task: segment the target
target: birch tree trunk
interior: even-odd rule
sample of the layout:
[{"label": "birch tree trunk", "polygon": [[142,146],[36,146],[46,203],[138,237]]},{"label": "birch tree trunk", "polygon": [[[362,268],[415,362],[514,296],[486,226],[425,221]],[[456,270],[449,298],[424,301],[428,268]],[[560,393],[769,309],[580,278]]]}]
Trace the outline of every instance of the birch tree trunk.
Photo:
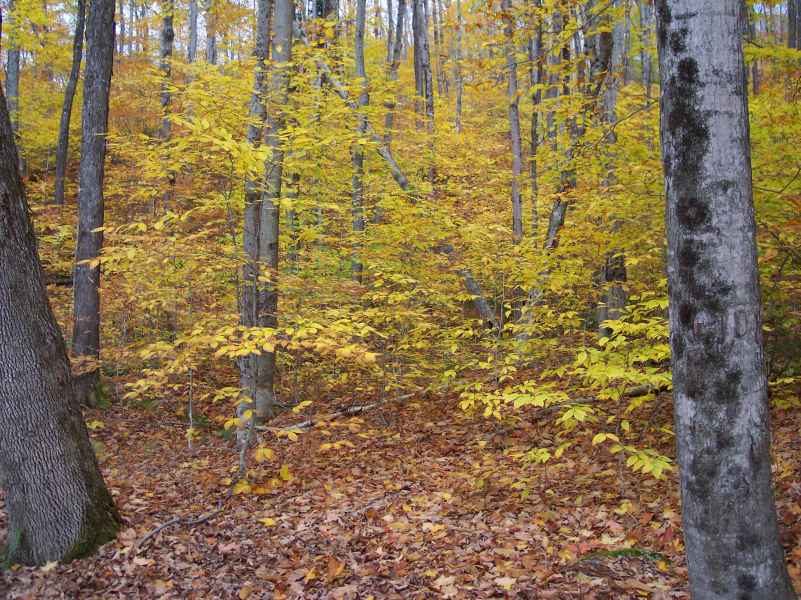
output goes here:
[{"label": "birch tree trunk", "polygon": [[353,233],[357,240],[354,245],[351,267],[352,278],[357,282],[361,282],[364,268],[359,256],[358,249],[361,245],[358,238],[362,237],[365,230],[364,203],[364,148],[362,144],[367,132],[367,118],[361,111],[366,107],[369,101],[368,90],[368,83],[365,64],[364,49],[364,41],[366,10],[366,0],[357,0],[357,7],[354,55],[356,76],[359,81],[360,91],[357,102],[357,140],[351,149],[353,170],[352,179],[352,227]]},{"label": "birch tree trunk", "polygon": [[[243,232],[243,248],[245,256],[243,271],[240,307],[240,322],[243,327],[254,327],[260,325],[260,277],[267,258],[261,247],[262,190],[260,182],[249,177],[245,183],[245,202]],[[253,91],[249,111],[250,122],[247,133],[247,142],[254,147],[258,147],[262,140],[266,114],[265,100],[266,62],[269,52],[270,21],[272,5],[271,0],[257,0],[256,28],[253,54],[256,60]],[[270,390],[264,391],[266,373],[271,365],[266,353],[255,353],[239,359],[241,398],[237,411],[241,424],[238,435],[240,444],[249,444],[250,418],[245,418],[248,410],[253,416],[257,403],[263,406],[271,402]]]},{"label": "birch tree trunk", "polygon": [[64,192],[69,145],[70,124],[75,93],[79,77],[82,58],[85,20],[85,0],[78,0],[75,31],[73,41],[72,65],[66,86],[59,128],[59,134],[56,152],[56,158],[54,202],[59,205],[64,205]]},{"label": "birch tree trunk", "polygon": [[100,545],[113,539],[120,525],[119,515],[100,473],[75,394],[63,337],[49,305],[28,207],[17,168],[18,159],[4,96],[0,90],[0,485],[6,492],[5,507],[9,518],[5,562],[40,565],[50,561],[67,560],[90,554]]},{"label": "birch tree trunk", "polygon": [[[110,88],[114,50],[114,0],[93,0],[90,6],[86,27],[87,49],[83,99],[81,157],[79,170],[78,225],[73,289],[74,293],[72,352],[77,356],[95,360],[99,359],[100,343],[100,302],[99,289],[101,270],[98,261],[103,243],[104,206],[103,189]],[[99,369],[94,365],[78,379],[78,396],[82,403],[92,404],[99,381]]]},{"label": "birch tree trunk", "polygon": [[763,353],[751,172],[749,125],[742,42],[742,0],[659,0],[657,7],[657,33],[662,84],[661,129],[667,203],[668,270],[676,443],[682,498],[683,526],[691,595],[700,599],[746,598],[780,600],[795,598],[787,573],[780,543],[772,486],[767,385]]},{"label": "birch tree trunk", "polygon": [[189,0],[188,19],[188,33],[187,56],[187,62],[191,64],[195,62],[196,58],[198,42],[198,0]]},{"label": "birch tree trunk", "polygon": [[504,33],[506,40],[505,49],[506,63],[508,74],[507,94],[510,137],[510,146],[512,157],[511,201],[512,205],[512,230],[514,241],[519,242],[523,237],[522,199],[520,189],[520,178],[522,171],[522,148],[519,109],[517,66],[515,47],[514,14],[511,0],[502,0],[501,6],[504,22]]}]

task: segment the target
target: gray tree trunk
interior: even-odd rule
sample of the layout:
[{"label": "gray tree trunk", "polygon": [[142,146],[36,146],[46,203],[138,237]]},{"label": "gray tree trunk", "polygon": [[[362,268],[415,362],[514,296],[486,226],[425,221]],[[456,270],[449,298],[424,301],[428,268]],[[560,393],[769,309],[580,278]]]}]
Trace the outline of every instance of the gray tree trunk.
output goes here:
[{"label": "gray tree trunk", "polygon": [[464,88],[462,69],[463,51],[463,21],[461,0],[456,0],[456,15],[457,19],[456,42],[456,55],[454,63],[454,79],[456,87],[455,114],[455,128],[457,133],[462,133],[462,127],[463,96]]},{"label": "gray tree trunk", "polygon": [[[539,145],[539,128],[540,106],[542,98],[542,92],[538,86],[532,95],[532,106],[530,131],[529,172],[531,195],[531,236],[536,241],[538,237],[539,223],[539,213],[538,162],[537,157]],[[529,40],[528,50],[529,54],[529,66],[530,86],[532,90],[544,81],[543,30],[543,24],[542,19],[538,19],[535,36]]]},{"label": "gray tree trunk", "polygon": [[[172,119],[170,113],[171,95],[170,88],[172,84],[172,68],[173,46],[175,34],[173,25],[175,5],[174,0],[162,0],[162,9],[163,13],[160,37],[160,60],[159,67],[162,76],[160,100],[162,115],[162,121],[159,136],[162,142],[167,142],[171,139]],[[167,179],[167,187],[162,196],[162,204],[165,211],[170,207],[173,198],[175,183],[175,174],[172,170],[168,170]]]},{"label": "gray tree trunk", "polygon": [[433,183],[435,175],[433,144],[434,122],[434,97],[433,80],[427,31],[428,23],[426,5],[426,0],[413,0],[413,14],[412,25],[414,44],[414,70],[417,96],[423,103],[426,125],[429,136],[430,153],[429,180]]},{"label": "gray tree trunk", "polygon": [[[100,304],[99,289],[101,270],[98,264],[89,263],[99,258],[103,242],[104,206],[103,189],[110,88],[114,50],[114,22],[115,0],[94,0],[90,7],[86,25],[87,48],[83,98],[81,155],[79,171],[78,224],[73,291],[74,295],[72,351],[78,357],[99,358],[100,344]],[[78,396],[82,403],[91,404],[99,381],[99,369],[94,368],[78,379]]]},{"label": "gray tree trunk", "polygon": [[206,43],[206,49],[205,56],[207,64],[216,65],[217,63],[216,24],[216,17],[213,11],[213,0],[208,0],[205,9]]},{"label": "gray tree trunk", "polygon": [[8,33],[9,39],[7,52],[6,75],[6,90],[8,111],[11,119],[12,127],[14,134],[17,135],[19,131],[19,106],[20,84],[20,51],[17,40],[17,33],[15,9],[16,1],[10,0],[8,7],[8,15],[6,19],[6,30]]},{"label": "gray tree trunk", "polygon": [[520,122],[517,65],[515,41],[514,21],[515,17],[512,11],[512,0],[502,0],[501,7],[503,12],[505,43],[505,52],[507,71],[507,90],[508,116],[510,135],[510,148],[512,156],[512,171],[511,192],[512,214],[512,232],[515,243],[523,239],[522,197],[520,190],[520,178],[522,171],[522,148]]},{"label": "gray tree trunk", "polygon": [[650,52],[653,27],[653,9],[650,0],[638,0],[640,20],[640,25],[641,47],[640,54],[642,70],[642,84],[645,89],[646,95],[646,102],[650,103],[652,96],[652,61]]},{"label": "gray tree trunk", "polygon": [[[277,284],[279,257],[279,235],[280,201],[282,189],[283,166],[285,151],[281,137],[285,128],[285,110],[288,100],[290,63],[292,55],[292,43],[294,16],[294,0],[275,0],[274,31],[272,46],[272,56],[274,63],[271,80],[271,109],[268,114],[268,128],[266,143],[270,150],[270,155],[265,164],[266,190],[262,193],[259,238],[259,248],[263,264],[269,272],[269,281],[257,283],[257,326],[275,328],[278,322],[278,306],[279,296]],[[257,420],[266,420],[274,415],[277,407],[275,394],[276,358],[275,352],[266,352],[263,369],[256,384],[255,411]]]},{"label": "gray tree trunk", "polygon": [[59,134],[56,152],[56,158],[54,202],[59,205],[64,205],[64,192],[69,145],[70,124],[75,93],[79,77],[82,58],[85,21],[85,0],[78,0],[76,26],[73,41],[73,48],[71,69],[66,86],[59,128]]},{"label": "gray tree trunk", "polygon": [[787,22],[788,36],[788,48],[801,49],[801,0],[788,0],[787,4],[788,24]]},{"label": "gray tree trunk", "polygon": [[361,245],[357,238],[362,238],[365,228],[364,205],[364,147],[361,142],[365,138],[367,131],[367,117],[363,114],[363,110],[369,103],[367,74],[365,65],[364,48],[364,41],[366,10],[366,0],[356,0],[357,9],[354,51],[355,75],[359,81],[360,91],[357,101],[357,135],[358,139],[351,149],[351,153],[353,169],[352,180],[352,231],[357,240],[354,246],[351,265],[352,278],[358,282],[362,281],[364,267],[359,256],[358,249]]},{"label": "gray tree trunk", "polygon": [[117,36],[117,50],[118,54],[123,55],[125,51],[126,29],[126,24],[124,12],[124,0],[119,0],[117,10],[118,14],[119,30]]},{"label": "gray tree trunk", "polygon": [[[392,50],[392,54],[388,76],[390,81],[397,81],[399,68],[400,66],[404,35],[404,26],[406,10],[406,4],[405,0],[397,0],[397,14],[395,36],[395,40]],[[391,148],[392,135],[394,126],[394,117],[396,105],[395,100],[390,100],[385,103],[387,111],[385,118],[384,144],[387,149]]]},{"label": "gray tree trunk", "polygon": [[191,64],[195,62],[197,53],[198,39],[198,0],[190,0],[188,13],[188,27],[187,62]]},{"label": "gray tree trunk", "polygon": [[772,487],[767,385],[763,353],[751,172],[749,125],[742,42],[742,0],[659,0],[657,7],[657,34],[662,85],[661,132],[667,203],[668,270],[676,441],[682,499],[683,528],[692,597],[706,600],[740,598],[779,600],[795,598],[786,570],[779,535]]},{"label": "gray tree trunk", "polygon": [[128,54],[133,54],[136,50],[136,39],[139,34],[137,22],[137,13],[135,0],[129,0],[129,19]]},{"label": "gray tree trunk", "polygon": [[6,562],[39,565],[49,561],[66,560],[90,554],[100,545],[114,538],[120,524],[119,515],[100,473],[75,394],[63,337],[49,305],[28,207],[17,168],[18,159],[4,97],[0,90],[0,487],[6,491],[5,505],[8,517]]},{"label": "gray tree trunk", "polygon": [[[261,182],[249,177],[245,183],[245,203],[243,237],[244,252],[246,261],[243,267],[243,283],[240,306],[240,323],[245,327],[259,326],[262,312],[259,302],[263,302],[260,279],[267,261],[266,253],[261,249],[262,208],[263,204]],[[256,147],[261,143],[266,118],[265,93],[265,84],[267,76],[266,63],[269,53],[270,22],[272,7],[272,0],[257,0],[256,31],[253,53],[256,61],[253,92],[250,107],[250,123],[247,134],[248,143]],[[251,421],[243,418],[248,410],[255,412],[256,405],[269,405],[272,400],[272,390],[263,388],[272,385],[270,380],[266,382],[267,372],[273,366],[265,352],[242,357],[239,362],[240,370],[240,385],[243,397],[236,412],[242,421]],[[249,426],[243,422],[239,436],[240,443],[248,443]]]},{"label": "gray tree trunk", "polygon": [[387,55],[386,60],[387,64],[391,64],[393,56],[394,23],[393,18],[393,7],[392,0],[387,0],[387,16],[388,20],[387,37]]}]

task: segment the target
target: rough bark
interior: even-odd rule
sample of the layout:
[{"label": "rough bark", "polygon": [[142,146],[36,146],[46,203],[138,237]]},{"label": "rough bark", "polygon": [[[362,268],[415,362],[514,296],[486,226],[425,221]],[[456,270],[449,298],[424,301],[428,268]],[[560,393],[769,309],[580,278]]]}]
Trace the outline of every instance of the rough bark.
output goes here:
[{"label": "rough bark", "polygon": [[429,136],[430,161],[428,178],[433,183],[435,175],[433,141],[434,125],[434,98],[433,79],[428,39],[428,23],[426,5],[426,0],[413,0],[413,11],[412,26],[414,45],[414,69],[417,97],[422,103],[426,126]]},{"label": "rough bark", "polygon": [[205,57],[208,64],[213,65],[217,65],[217,50],[216,37],[217,33],[216,28],[216,16],[214,12],[213,0],[208,0],[205,9],[206,41]]},{"label": "rough bark", "polygon": [[188,21],[188,25],[187,62],[191,64],[195,62],[196,58],[198,42],[198,0],[189,0]]},{"label": "rough bark", "polygon": [[[74,279],[74,321],[72,351],[78,357],[99,358],[100,344],[100,304],[99,287],[101,271],[98,262],[103,242],[104,205],[103,188],[110,87],[114,50],[114,22],[115,0],[94,0],[90,6],[86,26],[87,48],[83,100],[81,157],[79,171],[78,223]],[[79,378],[79,400],[90,405],[99,377],[99,370],[92,368],[89,376]]]},{"label": "rough bark", "polygon": [[[163,0],[162,7],[162,25],[160,37],[159,67],[162,77],[160,97],[160,102],[162,114],[162,121],[159,136],[162,142],[167,142],[171,139],[172,119],[170,114],[172,75],[172,67],[173,45],[175,34],[173,25],[175,5],[173,0]],[[162,196],[162,202],[164,210],[168,209],[173,199],[175,183],[175,174],[172,170],[168,169],[166,185],[167,186]]]},{"label": "rough bark", "polygon": [[[351,154],[353,170],[352,179],[352,230],[355,237],[359,238],[363,235],[365,228],[364,205],[364,152],[362,143],[367,133],[367,118],[363,113],[363,109],[369,102],[367,78],[364,53],[364,39],[366,12],[366,0],[357,0],[356,4],[357,8],[354,50],[355,74],[359,81],[360,91],[357,101],[357,140],[351,148]],[[351,271],[352,277],[356,282],[361,282],[364,268],[359,256],[358,249],[360,244],[358,238],[354,245],[351,263]]]},{"label": "rough bark", "polygon": [[780,600],[794,598],[778,536],[778,526],[772,487],[767,386],[763,351],[752,188],[748,112],[741,34],[742,0],[657,0],[657,33],[662,84],[661,129],[667,203],[668,270],[675,425],[682,503],[683,526],[691,595],[704,600],[740,598]]},{"label": "rough bark", "polygon": [[[124,11],[124,0],[118,0],[117,17],[119,25],[118,32],[116,37],[117,47],[117,51],[119,55],[123,55],[125,51],[126,29],[126,23]],[[81,4],[85,2],[85,0],[81,0]]]},{"label": "rough bark", "polygon": [[32,224],[17,167],[18,159],[4,97],[0,90],[0,485],[5,491],[8,529],[5,559],[8,563],[39,564],[85,556],[114,537],[121,521],[100,473],[75,395],[64,341],[48,302]]},{"label": "rough bark", "polygon": [[56,152],[56,158],[54,202],[59,205],[64,205],[64,193],[69,144],[70,125],[73,103],[78,81],[82,59],[85,21],[85,0],[78,0],[75,31],[73,41],[72,64],[68,80],[66,85],[59,128],[59,134]]},{"label": "rough bark", "polygon": [[787,20],[788,40],[788,48],[801,49],[801,0],[788,0],[787,4],[788,22]]},{"label": "rough bark", "polygon": [[387,0],[387,16],[388,20],[387,35],[387,55],[386,60],[387,64],[391,64],[393,57],[394,24],[393,19],[393,7],[392,0]]}]

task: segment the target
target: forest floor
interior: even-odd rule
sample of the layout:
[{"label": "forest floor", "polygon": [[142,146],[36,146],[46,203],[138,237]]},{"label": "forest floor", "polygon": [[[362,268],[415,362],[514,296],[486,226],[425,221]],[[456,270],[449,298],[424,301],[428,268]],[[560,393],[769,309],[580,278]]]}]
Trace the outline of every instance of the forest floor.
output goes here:
[{"label": "forest floor", "polygon": [[[148,410],[121,405],[87,414],[103,469],[126,522],[118,538],[92,557],[63,565],[12,569],[0,574],[0,598],[89,598],[355,598],[647,598],[687,598],[675,472],[659,482],[628,470],[604,448],[580,444],[546,466],[524,465],[513,455],[516,449],[553,444],[555,432],[535,418],[514,428],[461,414],[454,399],[440,398],[385,405],[355,417],[321,424],[293,440],[264,433],[276,457],[253,468],[251,492],[231,495],[230,478],[236,474],[235,444],[210,425],[188,449],[184,420],[164,407]],[[774,411],[776,474],[784,540],[795,584],[801,590],[801,482],[797,411]],[[289,413],[278,420],[285,425],[306,417]],[[0,509],[0,535],[5,535],[5,517]],[[159,525],[173,523],[147,538]]]}]

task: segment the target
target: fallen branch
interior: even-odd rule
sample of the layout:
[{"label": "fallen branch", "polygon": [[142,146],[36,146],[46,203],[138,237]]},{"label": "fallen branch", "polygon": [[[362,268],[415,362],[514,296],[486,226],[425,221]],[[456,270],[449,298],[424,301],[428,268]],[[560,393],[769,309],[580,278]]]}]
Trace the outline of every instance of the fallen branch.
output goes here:
[{"label": "fallen branch", "polygon": [[312,418],[294,425],[282,428],[262,426],[257,426],[256,429],[262,431],[284,432],[301,431],[307,430],[312,428],[321,422],[333,420],[345,416],[353,416],[392,402],[399,402],[407,400],[415,396],[419,392],[415,392],[400,396],[383,400],[365,405],[360,405],[341,410],[322,417],[318,419]]},{"label": "fallen branch", "polygon": [[195,518],[190,518],[177,516],[163,523],[152,530],[148,533],[135,544],[132,556],[136,556],[141,550],[144,544],[164,530],[172,526],[180,524],[186,525],[192,527],[206,522],[223,510],[222,501],[220,501],[216,509],[203,514]]}]

